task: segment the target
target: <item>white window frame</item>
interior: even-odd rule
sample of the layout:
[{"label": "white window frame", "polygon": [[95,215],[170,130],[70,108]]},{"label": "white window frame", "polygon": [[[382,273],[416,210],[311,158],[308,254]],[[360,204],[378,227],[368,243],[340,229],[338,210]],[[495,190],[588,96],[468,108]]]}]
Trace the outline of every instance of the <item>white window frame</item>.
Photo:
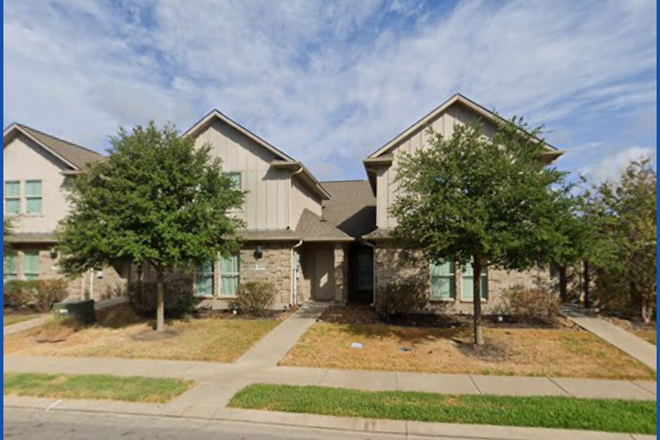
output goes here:
[{"label": "white window frame", "polygon": [[240,283],[240,273],[241,264],[240,251],[232,255],[232,257],[236,257],[237,263],[238,272],[231,272],[223,273],[221,268],[222,266],[220,260],[224,257],[220,256],[218,260],[218,280],[219,288],[217,289],[218,293],[218,297],[223,298],[235,298],[237,294],[226,295],[223,291],[223,285],[222,281],[223,277],[229,277],[236,278],[237,290]]},{"label": "white window frame", "polygon": [[[450,264],[450,273],[446,275],[442,275],[434,276],[432,272],[432,266],[435,264],[431,261],[429,264],[429,284],[430,282],[429,298],[431,302],[455,302],[457,299],[456,272],[456,263],[452,261],[447,261],[443,264]],[[450,297],[434,298],[433,295],[433,279],[435,278],[449,279],[450,283]]]},{"label": "white window frame", "polygon": [[[479,282],[481,282],[480,296],[482,296],[481,303],[487,303],[490,297],[489,280],[489,274],[487,268],[482,268],[482,271]],[[475,298],[464,298],[464,278],[473,278],[473,274],[471,269],[469,275],[466,276],[466,272],[464,267],[462,264],[460,268],[461,275],[460,298],[461,302],[468,303],[473,303]],[[485,289],[483,288],[485,283]]]}]

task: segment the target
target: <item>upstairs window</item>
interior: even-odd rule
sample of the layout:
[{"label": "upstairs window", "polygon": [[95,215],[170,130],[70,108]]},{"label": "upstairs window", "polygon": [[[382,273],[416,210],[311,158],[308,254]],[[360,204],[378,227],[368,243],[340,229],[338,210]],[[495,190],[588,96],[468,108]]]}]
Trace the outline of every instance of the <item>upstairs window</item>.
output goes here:
[{"label": "upstairs window", "polygon": [[42,214],[42,180],[26,180],[26,214]]},{"label": "upstairs window", "polygon": [[241,173],[237,172],[230,172],[232,173],[228,173],[228,175],[232,181],[232,188],[238,190],[242,189],[242,178]]},{"label": "upstairs window", "polygon": [[5,214],[21,214],[21,188],[20,181],[5,181],[5,192],[4,196],[5,202]]},{"label": "upstairs window", "polygon": [[431,262],[431,300],[452,300],[456,298],[455,291],[456,280],[455,277],[455,262],[447,262],[440,264]]}]

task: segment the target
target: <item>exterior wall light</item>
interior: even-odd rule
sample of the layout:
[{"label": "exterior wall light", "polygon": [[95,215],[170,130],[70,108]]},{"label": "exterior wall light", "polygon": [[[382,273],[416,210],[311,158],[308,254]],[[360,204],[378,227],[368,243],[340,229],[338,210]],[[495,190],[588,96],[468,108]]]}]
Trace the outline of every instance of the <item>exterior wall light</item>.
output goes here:
[{"label": "exterior wall light", "polygon": [[254,258],[257,260],[261,259],[263,256],[263,252],[261,246],[257,246],[255,251],[254,252]]}]

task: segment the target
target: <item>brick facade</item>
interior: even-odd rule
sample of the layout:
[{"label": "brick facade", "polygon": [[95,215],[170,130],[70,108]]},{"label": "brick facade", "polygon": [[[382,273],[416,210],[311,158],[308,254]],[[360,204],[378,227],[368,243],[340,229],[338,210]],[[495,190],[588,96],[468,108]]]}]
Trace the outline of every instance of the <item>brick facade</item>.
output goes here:
[{"label": "brick facade", "polygon": [[[376,274],[375,295],[389,283],[394,282],[412,282],[423,283],[430,296],[430,264],[422,255],[421,251],[394,247],[386,242],[379,242],[375,250]],[[535,288],[541,285],[550,286],[549,271],[540,269],[524,272],[509,271],[489,269],[487,273],[488,279],[488,300],[482,300],[482,309],[484,313],[495,313],[501,303],[501,292],[516,286],[523,286],[529,288]],[[473,309],[473,302],[461,299],[462,279],[460,267],[456,264],[455,279],[455,286],[456,298],[452,300],[434,301],[430,303],[429,308],[447,313],[460,313],[471,314]]]}]

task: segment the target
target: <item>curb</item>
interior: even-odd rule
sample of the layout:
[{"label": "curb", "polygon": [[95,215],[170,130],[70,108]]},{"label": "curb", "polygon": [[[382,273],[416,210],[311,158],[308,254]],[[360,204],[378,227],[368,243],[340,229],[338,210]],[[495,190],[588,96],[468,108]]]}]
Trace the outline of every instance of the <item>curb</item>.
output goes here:
[{"label": "curb", "polygon": [[52,399],[5,396],[10,402],[4,404],[4,408],[66,413],[99,414],[216,422],[228,422],[278,427],[314,429],[337,432],[412,436],[434,438],[440,437],[449,439],[528,440],[555,440],[559,438],[569,438],[573,440],[656,440],[657,436],[591,431],[514,427],[502,426],[437,423],[379,419],[352,418],[318,415],[207,407],[168,407],[168,405],[156,405],[109,401],[58,400]]}]

